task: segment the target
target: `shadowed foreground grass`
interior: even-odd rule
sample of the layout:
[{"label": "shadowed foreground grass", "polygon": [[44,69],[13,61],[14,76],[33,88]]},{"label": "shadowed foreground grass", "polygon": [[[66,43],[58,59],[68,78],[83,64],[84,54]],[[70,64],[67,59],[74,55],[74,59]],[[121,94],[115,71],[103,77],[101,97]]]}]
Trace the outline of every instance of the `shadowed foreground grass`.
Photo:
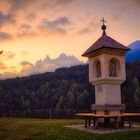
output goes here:
[{"label": "shadowed foreground grass", "polygon": [[81,124],[84,121],[80,120],[57,120],[37,119],[32,119],[14,118],[0,118],[0,140],[45,140],[140,140],[140,131],[112,133],[113,134],[106,134],[100,135],[82,131],[63,127],[65,125]]}]

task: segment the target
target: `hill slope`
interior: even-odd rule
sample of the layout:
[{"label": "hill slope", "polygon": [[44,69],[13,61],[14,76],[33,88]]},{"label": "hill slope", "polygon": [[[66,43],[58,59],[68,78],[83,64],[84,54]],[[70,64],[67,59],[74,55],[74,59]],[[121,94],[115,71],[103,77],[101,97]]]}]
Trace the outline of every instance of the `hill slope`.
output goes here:
[{"label": "hill slope", "polygon": [[[10,79],[0,81],[0,116],[24,116],[28,115],[34,117],[34,111],[37,111],[38,116],[40,117],[45,115],[45,113],[40,112],[45,109],[51,108],[62,109],[90,109],[92,103],[94,103],[94,87],[88,81],[88,65],[81,65],[68,68],[62,68],[58,69],[54,72],[49,72],[42,74],[34,75],[26,77]],[[126,66],[127,77],[126,81],[122,84],[122,102],[126,104],[127,109],[139,108],[140,104],[140,62],[135,63],[128,63]]]},{"label": "hill slope", "polygon": [[126,57],[126,61],[129,62],[131,62],[140,61],[140,40],[136,41],[132,43],[128,46],[131,50],[127,53]]}]

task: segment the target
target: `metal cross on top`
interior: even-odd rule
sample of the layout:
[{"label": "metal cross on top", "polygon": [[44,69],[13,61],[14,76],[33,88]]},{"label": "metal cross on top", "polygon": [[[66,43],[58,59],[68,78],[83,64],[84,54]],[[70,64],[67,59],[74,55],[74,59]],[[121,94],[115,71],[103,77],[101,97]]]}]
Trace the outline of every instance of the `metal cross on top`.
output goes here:
[{"label": "metal cross on top", "polygon": [[103,19],[99,21],[103,22],[103,26],[105,22],[108,22],[104,20],[104,17]]}]

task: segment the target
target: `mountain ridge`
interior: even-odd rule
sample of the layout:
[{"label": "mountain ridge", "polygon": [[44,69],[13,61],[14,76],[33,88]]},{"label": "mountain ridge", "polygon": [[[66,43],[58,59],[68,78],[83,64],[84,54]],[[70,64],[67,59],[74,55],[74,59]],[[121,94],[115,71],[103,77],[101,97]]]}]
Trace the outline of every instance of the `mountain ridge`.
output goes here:
[{"label": "mountain ridge", "polygon": [[130,62],[140,61],[140,40],[137,40],[133,42],[129,45],[128,46],[130,49],[130,51],[128,51],[125,57],[127,62],[128,62],[132,63]]}]

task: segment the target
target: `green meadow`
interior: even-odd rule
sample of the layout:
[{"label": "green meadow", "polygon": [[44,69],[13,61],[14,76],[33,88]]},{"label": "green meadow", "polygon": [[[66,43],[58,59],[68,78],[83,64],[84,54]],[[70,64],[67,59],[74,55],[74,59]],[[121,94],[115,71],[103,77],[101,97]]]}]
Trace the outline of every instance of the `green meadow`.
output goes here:
[{"label": "green meadow", "polygon": [[70,120],[57,120],[41,119],[37,119],[19,118],[0,118],[0,140],[140,140],[140,131],[126,132],[121,132],[109,134],[104,134],[100,135],[98,134],[94,134],[87,132],[82,131],[64,127],[66,125],[82,124],[83,122],[83,120],[74,120],[76,119]]}]

